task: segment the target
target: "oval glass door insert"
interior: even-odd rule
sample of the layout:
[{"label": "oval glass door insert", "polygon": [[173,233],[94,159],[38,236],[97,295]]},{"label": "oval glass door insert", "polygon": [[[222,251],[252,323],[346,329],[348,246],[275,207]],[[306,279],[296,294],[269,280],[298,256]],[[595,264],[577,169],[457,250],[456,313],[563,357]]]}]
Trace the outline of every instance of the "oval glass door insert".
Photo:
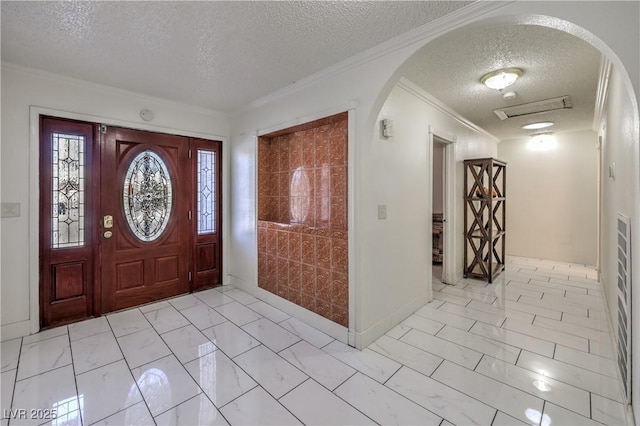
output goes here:
[{"label": "oval glass door insert", "polygon": [[170,217],[172,205],[172,188],[170,176],[163,160],[154,152],[147,150],[137,155],[132,161],[125,175],[123,194],[124,213],[131,230],[140,240],[147,242],[153,241],[161,236],[167,225]]}]

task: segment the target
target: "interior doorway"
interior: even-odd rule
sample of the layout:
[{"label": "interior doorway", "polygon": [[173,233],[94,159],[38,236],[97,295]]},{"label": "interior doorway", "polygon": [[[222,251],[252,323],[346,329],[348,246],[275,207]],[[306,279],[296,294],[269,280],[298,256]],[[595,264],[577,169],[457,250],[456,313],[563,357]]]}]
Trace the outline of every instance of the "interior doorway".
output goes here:
[{"label": "interior doorway", "polygon": [[433,165],[432,216],[432,257],[433,283],[443,283],[443,277],[444,247],[445,242],[444,225],[446,221],[444,217],[444,211],[445,177],[444,173],[445,159],[445,149],[446,145],[438,140],[438,138],[434,138],[433,149]]},{"label": "interior doorway", "polygon": [[429,137],[431,160],[431,202],[432,244],[431,251],[432,275],[433,283],[450,284],[457,282],[454,266],[455,262],[454,247],[454,233],[452,229],[453,223],[454,206],[453,202],[454,180],[453,172],[454,170],[453,137],[443,137],[431,131]]},{"label": "interior doorway", "polygon": [[222,275],[221,224],[221,142],[104,125],[95,123],[40,116],[40,276],[39,283],[40,305],[40,327],[50,327],[220,284]]}]

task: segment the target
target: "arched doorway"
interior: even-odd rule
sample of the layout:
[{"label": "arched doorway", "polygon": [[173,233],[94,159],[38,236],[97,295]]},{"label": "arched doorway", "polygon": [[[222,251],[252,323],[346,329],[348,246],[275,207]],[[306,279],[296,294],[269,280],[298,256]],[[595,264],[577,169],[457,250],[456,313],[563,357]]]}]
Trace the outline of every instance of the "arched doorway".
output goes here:
[{"label": "arched doorway", "polygon": [[[603,153],[599,163],[609,176],[602,176],[600,182],[603,192],[609,196],[603,206],[598,207],[602,224],[601,247],[593,250],[602,258],[602,279],[608,307],[614,330],[618,329],[617,316],[617,259],[610,254],[616,252],[615,241],[618,235],[614,225],[613,214],[622,210],[631,218],[631,223],[638,223],[638,209],[625,200],[630,200],[637,205],[639,198],[638,165],[640,161],[638,150],[638,119],[637,94],[633,89],[633,83],[621,60],[604,42],[585,29],[561,19],[531,14],[522,14],[486,19],[475,23],[465,29],[483,27],[490,29],[496,26],[533,26],[546,32],[557,31],[583,40],[589,48],[603,55],[605,59],[603,67],[598,64],[597,72],[602,76],[609,63],[613,63],[614,72],[601,78],[600,87],[609,85],[609,97],[608,102],[598,97],[600,116],[594,117],[591,131],[596,142],[599,137],[609,141],[609,152]],[[380,120],[394,120],[394,108],[399,104],[402,93],[415,88],[406,79],[415,63],[412,55],[398,69],[378,97],[372,115],[376,123]],[[426,161],[415,166],[414,174],[426,173]],[[374,125],[372,143],[385,147],[376,135],[377,129]],[[394,121],[394,132],[401,132],[400,127],[411,124]],[[616,177],[620,160],[623,164],[623,178]],[[424,53],[440,39],[436,39],[422,47]],[[438,84],[432,82],[432,87],[445,90],[452,89]],[[416,142],[413,146],[413,154],[422,155]],[[628,155],[624,160],[621,155],[621,147],[626,147]],[[465,155],[474,154],[470,140]],[[423,209],[426,205],[411,199],[415,206]],[[626,128],[623,132],[612,131],[611,126]],[[625,189],[614,182],[623,179],[626,184]],[[428,98],[435,110],[439,107],[438,102]],[[463,31],[462,27],[444,35],[443,39],[457,31]],[[442,68],[440,74],[448,77],[447,68]],[[597,231],[592,230],[592,241],[596,240]],[[428,94],[429,83],[421,89]],[[638,234],[632,236],[632,241],[638,242]],[[432,55],[429,59],[437,62],[438,58]],[[598,164],[593,162],[594,175]],[[373,168],[376,164],[375,160],[368,165]],[[479,78],[474,78],[472,83],[477,84]],[[449,53],[455,55],[455,46]],[[414,129],[414,135],[422,131]],[[633,358],[637,360],[638,356],[634,353]],[[399,179],[398,184],[406,183]],[[492,150],[489,146],[485,152]],[[430,97],[422,93],[425,98]]]}]

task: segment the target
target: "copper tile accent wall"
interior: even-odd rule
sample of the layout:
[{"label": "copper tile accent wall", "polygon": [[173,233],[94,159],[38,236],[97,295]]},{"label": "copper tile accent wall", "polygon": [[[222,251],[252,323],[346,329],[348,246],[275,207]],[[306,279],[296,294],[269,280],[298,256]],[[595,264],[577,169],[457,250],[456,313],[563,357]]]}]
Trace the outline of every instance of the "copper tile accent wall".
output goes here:
[{"label": "copper tile accent wall", "polygon": [[258,286],[344,326],[348,326],[348,262],[347,219],[347,114],[343,113],[259,138],[258,155]]}]

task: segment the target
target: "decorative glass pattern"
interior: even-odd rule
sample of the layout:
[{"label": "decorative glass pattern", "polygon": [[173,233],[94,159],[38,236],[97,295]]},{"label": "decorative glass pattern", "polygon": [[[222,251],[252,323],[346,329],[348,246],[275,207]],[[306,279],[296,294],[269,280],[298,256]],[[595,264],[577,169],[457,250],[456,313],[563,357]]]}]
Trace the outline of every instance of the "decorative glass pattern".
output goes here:
[{"label": "decorative glass pattern", "polygon": [[290,202],[290,207],[291,219],[293,223],[305,223],[308,217],[312,204],[312,192],[311,181],[308,175],[313,174],[313,170],[306,169],[301,166],[294,170],[291,177],[290,190],[291,201]]},{"label": "decorative glass pattern", "polygon": [[160,237],[166,227],[170,217],[172,205],[172,189],[171,180],[165,163],[158,155],[151,151],[144,151],[136,156],[132,161],[126,173],[123,190],[124,212],[131,231],[141,240],[147,242],[153,241]]},{"label": "decorative glass pattern", "polygon": [[216,233],[216,172],[216,151],[198,150],[197,155],[197,229],[198,234]]},{"label": "decorative glass pattern", "polygon": [[52,138],[52,248],[60,248],[79,247],[85,245],[85,138],[82,136],[53,133]]}]

